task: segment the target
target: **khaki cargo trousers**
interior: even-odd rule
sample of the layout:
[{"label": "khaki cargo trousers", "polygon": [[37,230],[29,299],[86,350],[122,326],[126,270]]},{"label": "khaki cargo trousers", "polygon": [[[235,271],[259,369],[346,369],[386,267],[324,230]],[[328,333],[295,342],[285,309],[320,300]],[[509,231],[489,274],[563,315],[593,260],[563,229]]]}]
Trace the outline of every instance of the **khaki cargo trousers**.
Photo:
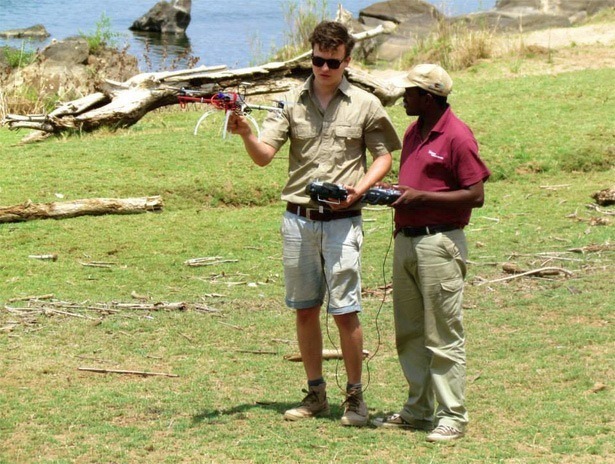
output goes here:
[{"label": "khaki cargo trousers", "polygon": [[465,405],[466,358],[464,331],[462,321],[463,288],[466,271],[467,246],[464,231],[457,228],[452,231],[415,237],[408,237],[400,233],[395,237],[393,275],[393,292],[396,344],[400,364],[409,386],[408,398],[401,412],[402,417],[409,422],[452,426],[464,433],[468,420],[468,415]]}]

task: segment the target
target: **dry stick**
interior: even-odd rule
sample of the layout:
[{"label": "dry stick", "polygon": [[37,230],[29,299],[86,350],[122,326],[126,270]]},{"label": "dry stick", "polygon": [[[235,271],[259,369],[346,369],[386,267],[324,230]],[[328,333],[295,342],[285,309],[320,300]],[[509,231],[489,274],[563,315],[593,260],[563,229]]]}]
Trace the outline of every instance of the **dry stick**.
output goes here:
[{"label": "dry stick", "polygon": [[209,266],[218,264],[229,263],[234,263],[239,261],[236,259],[225,259],[219,256],[209,257],[195,258],[187,260],[183,264],[194,267],[199,266]]},{"label": "dry stick", "polygon": [[588,209],[592,209],[599,213],[607,215],[615,215],[615,210],[613,211],[608,211],[600,209],[597,205],[587,204],[589,205],[586,205]]},{"label": "dry stick", "polygon": [[179,375],[166,373],[152,372],[139,371],[129,370],[120,370],[99,368],[79,367],[78,370],[85,371],[100,373],[111,373],[146,376],[158,376],[175,377],[179,377]]},{"label": "dry stick", "polygon": [[227,326],[239,331],[242,331],[245,330],[241,327],[227,323],[220,321],[218,322],[221,324]]},{"label": "dry stick", "polygon": [[7,301],[9,302],[25,301],[32,300],[39,300],[50,299],[54,298],[54,294],[45,294],[47,295],[35,296],[31,296],[16,298],[12,298]]},{"label": "dry stick", "polygon": [[[322,354],[322,359],[325,360],[339,359],[343,359],[343,356],[340,350],[323,349]],[[284,356],[285,360],[293,362],[298,362],[302,361],[302,356],[299,352],[299,354],[289,355]],[[363,359],[369,358],[369,351],[363,349],[362,354]]]},{"label": "dry stick", "polygon": [[31,259],[48,260],[54,261],[57,261],[58,257],[58,255],[54,253],[52,254],[35,255],[31,255],[27,256]]},{"label": "dry stick", "polygon": [[56,314],[64,315],[74,317],[86,319],[91,320],[99,320],[91,317],[79,314],[73,313],[68,312],[55,309],[48,309],[44,308],[43,310],[45,314],[49,313]]},{"label": "dry stick", "polygon": [[543,268],[535,269],[503,278],[487,281],[483,281],[477,284],[477,286],[494,283],[501,282],[518,278],[530,275],[538,274],[546,272],[555,272],[562,273],[569,277],[573,275],[573,273],[564,269],[555,267],[545,267]]},{"label": "dry stick", "polygon": [[112,268],[113,264],[113,263],[93,262],[81,262],[79,263],[83,266],[89,267],[106,268]]},{"label": "dry stick", "polygon": [[235,350],[236,352],[241,353],[256,354],[260,354],[275,355],[278,353],[274,351],[258,350]]}]

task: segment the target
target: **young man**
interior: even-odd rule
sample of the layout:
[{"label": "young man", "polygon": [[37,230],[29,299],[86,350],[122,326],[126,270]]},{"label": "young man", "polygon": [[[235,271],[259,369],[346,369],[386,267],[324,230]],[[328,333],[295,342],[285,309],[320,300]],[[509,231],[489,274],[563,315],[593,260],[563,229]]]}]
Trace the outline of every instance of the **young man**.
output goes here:
[{"label": "young man", "polygon": [[463,287],[466,270],[467,247],[463,228],[468,224],[472,209],[483,206],[484,196],[483,184],[491,174],[479,157],[477,143],[471,131],[451,110],[446,98],[452,90],[452,80],[445,70],[436,65],[424,64],[415,67],[395,85],[405,88],[404,105],[407,116],[418,116],[418,120],[411,124],[404,135],[398,185],[403,195],[392,205],[395,209],[395,235],[393,277],[393,297],[397,351],[402,369],[409,385],[408,397],[400,413],[374,420],[374,426],[429,430],[427,441],[446,441],[464,436],[468,419],[465,403],[465,378],[466,360],[462,310]]},{"label": "young man", "polygon": [[[362,245],[362,227],[360,197],[372,186],[386,175],[392,164],[391,152],[400,148],[401,144],[389,117],[376,97],[350,84],[344,75],[354,44],[354,39],[341,23],[324,21],[317,26],[310,37],[312,48],[312,75],[301,87],[290,92],[285,98],[286,105],[281,115],[270,115],[264,123],[260,142],[242,116],[232,116],[229,121],[229,131],[241,136],[247,152],[256,164],[262,166],[269,164],[280,148],[289,140],[289,176],[281,197],[287,204],[282,223],[283,255],[287,305],[295,310],[298,343],[308,381],[307,395],[298,407],[285,411],[284,418],[292,421],[329,414],[329,407],[322,367],[323,342],[320,321],[320,312],[323,302],[328,301],[327,312],[332,315],[338,328],[347,377],[345,411],[341,420],[343,425],[362,426],[368,423],[368,411],[362,395],[362,360],[363,336],[358,314],[361,310],[360,254]],[[346,200],[326,207],[313,201],[305,191],[308,184],[316,180],[343,184],[349,193]],[[367,168],[366,149],[374,156],[371,166]]]}]

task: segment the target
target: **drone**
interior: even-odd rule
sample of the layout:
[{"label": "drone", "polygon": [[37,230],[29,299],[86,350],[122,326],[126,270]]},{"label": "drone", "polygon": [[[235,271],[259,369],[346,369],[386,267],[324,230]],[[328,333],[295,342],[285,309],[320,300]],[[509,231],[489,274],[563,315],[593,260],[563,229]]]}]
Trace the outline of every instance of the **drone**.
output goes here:
[{"label": "drone", "polygon": [[231,114],[238,114],[244,116],[252,124],[256,131],[258,137],[260,140],[260,129],[256,120],[250,113],[254,110],[260,110],[273,111],[279,113],[284,109],[285,104],[281,101],[276,101],[276,106],[249,104],[245,101],[244,95],[238,92],[226,92],[208,93],[201,90],[194,90],[182,88],[179,93],[178,98],[180,106],[183,108],[189,103],[202,103],[212,107],[203,113],[198,120],[195,126],[193,133],[196,137],[200,125],[204,122],[207,117],[216,112],[221,110],[225,112],[225,116],[222,133],[222,139],[226,138],[228,123]]}]

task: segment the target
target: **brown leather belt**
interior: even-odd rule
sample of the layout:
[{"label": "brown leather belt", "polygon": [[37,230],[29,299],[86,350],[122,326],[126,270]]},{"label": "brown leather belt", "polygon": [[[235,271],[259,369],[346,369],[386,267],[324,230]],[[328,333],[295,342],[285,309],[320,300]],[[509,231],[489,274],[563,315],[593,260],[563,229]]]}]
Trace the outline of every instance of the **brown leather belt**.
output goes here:
[{"label": "brown leather belt", "polygon": [[361,215],[361,210],[355,210],[335,211],[327,209],[320,210],[315,208],[309,208],[293,203],[287,203],[287,211],[313,221],[328,221],[359,216]]},{"label": "brown leather belt", "polygon": [[455,225],[434,225],[436,226],[413,227],[403,227],[398,230],[406,237],[414,237],[428,235],[434,235],[438,233],[450,231],[457,229],[459,229],[459,227]]}]

